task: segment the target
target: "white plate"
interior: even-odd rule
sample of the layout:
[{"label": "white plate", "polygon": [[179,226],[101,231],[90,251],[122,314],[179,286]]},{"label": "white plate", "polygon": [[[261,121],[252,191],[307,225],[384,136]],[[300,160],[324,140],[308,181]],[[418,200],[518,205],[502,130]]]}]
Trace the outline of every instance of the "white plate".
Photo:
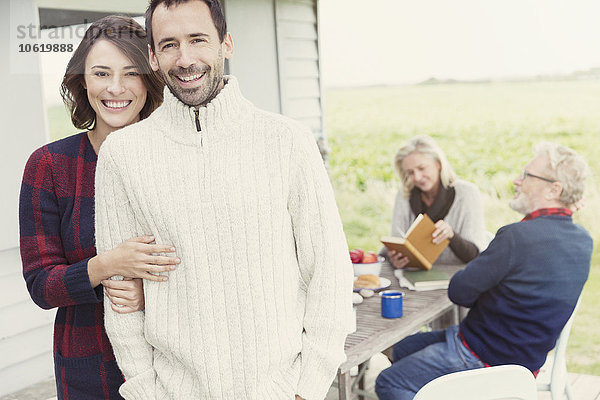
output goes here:
[{"label": "white plate", "polygon": [[[389,279],[382,277],[380,277],[380,286],[381,287],[370,289],[375,291],[378,290],[383,289],[388,287],[391,285],[391,281]],[[355,288],[354,291],[357,292],[361,290],[363,288]],[[353,279],[355,280],[358,278],[356,277]]]}]

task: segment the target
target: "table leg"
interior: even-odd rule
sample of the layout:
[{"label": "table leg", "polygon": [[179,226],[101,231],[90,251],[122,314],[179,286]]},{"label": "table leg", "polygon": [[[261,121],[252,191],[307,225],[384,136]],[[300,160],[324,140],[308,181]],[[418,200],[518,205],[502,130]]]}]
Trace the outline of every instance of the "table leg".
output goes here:
[{"label": "table leg", "polygon": [[351,388],[352,384],[351,380],[350,371],[346,372],[347,373],[342,373],[338,371],[337,378],[338,376],[338,386],[339,400],[351,400],[352,393]]},{"label": "table leg", "polygon": [[[366,370],[368,367],[369,361],[367,361],[359,365],[358,389],[360,390],[359,393],[363,392],[365,388],[365,380]],[[359,394],[358,399],[359,400],[363,400],[366,398],[361,394]]]}]

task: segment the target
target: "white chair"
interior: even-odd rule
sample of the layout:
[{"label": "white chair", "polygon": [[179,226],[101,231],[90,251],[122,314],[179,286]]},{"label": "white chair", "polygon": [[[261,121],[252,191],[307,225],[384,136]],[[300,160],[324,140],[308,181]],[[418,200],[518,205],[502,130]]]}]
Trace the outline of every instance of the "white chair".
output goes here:
[{"label": "white chair", "polygon": [[489,400],[504,399],[537,400],[537,395],[535,379],[531,371],[522,366],[516,365],[503,365],[458,372],[439,377],[428,383],[415,395],[414,400]]},{"label": "white chair", "polygon": [[563,328],[554,348],[553,353],[550,353],[538,377],[538,382],[537,387],[538,391],[550,391],[552,400],[562,400],[565,393],[568,400],[574,400],[572,390],[568,380],[566,364],[566,350],[570,333],[575,315],[580,305],[581,297],[580,297],[571,316]]}]

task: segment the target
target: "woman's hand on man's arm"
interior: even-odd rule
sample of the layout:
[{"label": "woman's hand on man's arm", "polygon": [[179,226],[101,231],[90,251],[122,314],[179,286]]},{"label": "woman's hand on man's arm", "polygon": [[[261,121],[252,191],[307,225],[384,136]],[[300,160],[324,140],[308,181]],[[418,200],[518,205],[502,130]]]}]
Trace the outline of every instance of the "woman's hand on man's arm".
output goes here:
[{"label": "woman's hand on man's arm", "polygon": [[96,287],[100,282],[109,278],[115,275],[120,275],[126,278],[140,278],[159,282],[168,280],[168,277],[161,275],[155,275],[161,272],[168,272],[174,270],[180,262],[179,258],[175,257],[161,256],[156,254],[163,253],[174,253],[175,247],[168,245],[163,245],[151,244],[155,238],[151,236],[143,236],[130,239],[113,249],[97,255],[88,261],[88,272],[92,287]]}]

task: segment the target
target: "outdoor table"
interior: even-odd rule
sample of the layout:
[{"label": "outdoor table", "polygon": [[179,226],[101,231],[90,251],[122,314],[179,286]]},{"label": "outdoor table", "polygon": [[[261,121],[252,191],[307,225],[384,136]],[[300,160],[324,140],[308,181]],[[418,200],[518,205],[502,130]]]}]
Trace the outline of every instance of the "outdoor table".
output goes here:
[{"label": "outdoor table", "polygon": [[[458,322],[458,307],[449,300],[445,289],[426,291],[411,291],[404,288],[400,288],[398,280],[393,273],[393,267],[388,262],[384,262],[381,271],[381,276],[388,279],[392,282],[390,287],[382,290],[395,289],[401,290],[404,294],[403,305],[403,317],[395,319],[386,319],[381,316],[380,297],[376,294],[370,298],[365,298],[363,302],[356,306],[357,316],[357,330],[348,336],[345,345],[345,352],[348,359],[338,368],[338,387],[340,400],[351,400],[352,384],[350,371],[354,366],[359,366],[358,389],[354,391],[359,394],[359,399],[363,399],[364,379],[364,370],[370,358],[375,354],[383,351],[404,338],[418,331],[425,325],[432,323],[435,329],[441,329]],[[445,265],[433,267],[445,271],[451,276],[465,265]]]}]

